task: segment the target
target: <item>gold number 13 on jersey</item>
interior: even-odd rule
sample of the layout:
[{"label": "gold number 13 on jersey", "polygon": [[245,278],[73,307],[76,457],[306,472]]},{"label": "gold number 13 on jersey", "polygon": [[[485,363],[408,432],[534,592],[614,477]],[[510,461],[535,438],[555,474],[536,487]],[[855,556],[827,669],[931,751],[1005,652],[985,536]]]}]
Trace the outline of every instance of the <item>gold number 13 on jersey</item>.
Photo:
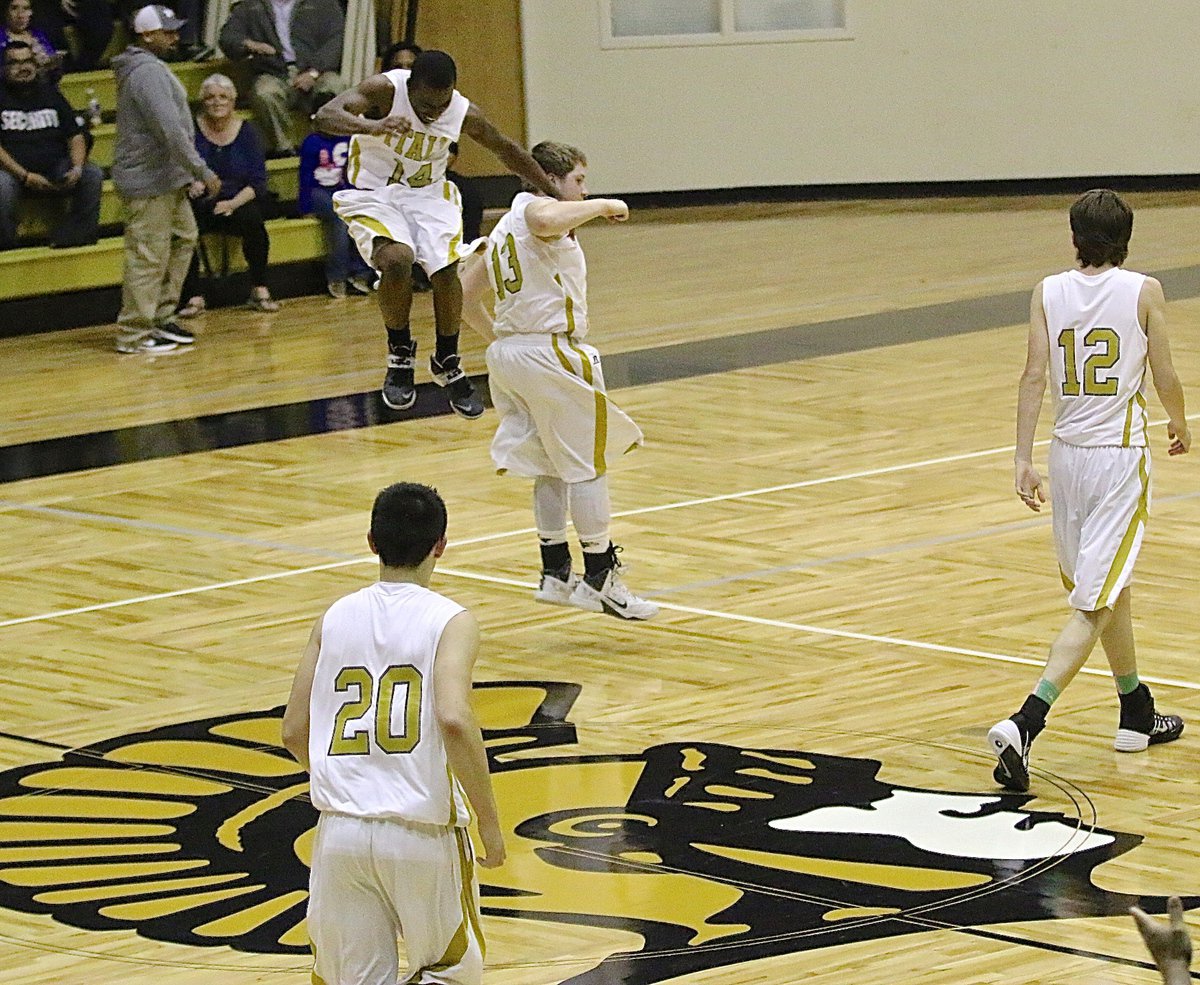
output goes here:
[{"label": "gold number 13 on jersey", "polygon": [[[335,678],[335,693],[347,695],[336,716],[328,755],[367,755],[370,751],[372,732],[376,746],[386,753],[408,753],[420,742],[420,713],[423,678],[414,666],[389,666],[376,683],[366,667],[344,667]],[[403,731],[397,735],[393,730],[393,711],[396,705],[397,692],[403,687],[402,717]],[[372,729],[363,723],[347,735],[346,729],[349,723],[364,716],[373,703],[375,707]]]},{"label": "gold number 13 on jersey", "polygon": [[1085,349],[1097,350],[1086,354],[1083,365],[1082,385],[1078,371],[1075,346],[1076,329],[1072,328],[1065,329],[1059,334],[1057,342],[1063,350],[1065,376],[1062,386],[1062,395],[1067,396],[1092,395],[1101,396],[1117,395],[1119,379],[1115,376],[1100,379],[1100,373],[1115,366],[1119,359],[1120,351],[1120,337],[1113,328],[1097,327],[1088,331],[1083,340]]},{"label": "gold number 13 on jersey", "polygon": [[523,284],[523,276],[513,235],[509,233],[501,245],[491,247],[491,258],[492,272],[497,298],[502,301],[506,294],[519,292]]}]

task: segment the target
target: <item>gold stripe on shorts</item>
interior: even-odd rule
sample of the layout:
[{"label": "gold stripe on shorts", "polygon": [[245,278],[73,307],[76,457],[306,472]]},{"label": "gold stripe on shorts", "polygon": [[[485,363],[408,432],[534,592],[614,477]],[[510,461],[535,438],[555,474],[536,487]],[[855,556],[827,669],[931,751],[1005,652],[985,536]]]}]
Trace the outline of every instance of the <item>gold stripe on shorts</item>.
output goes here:
[{"label": "gold stripe on shorts", "polygon": [[584,373],[584,381],[593,387],[595,404],[595,420],[593,462],[598,477],[606,473],[607,421],[607,396],[595,387],[591,364],[587,354],[577,347],[568,336],[567,343],[579,356]]},{"label": "gold stripe on shorts", "polygon": [[607,417],[607,396],[596,388],[589,358],[567,336],[567,345],[580,357],[581,371],[576,373],[567,357],[562,351],[559,344],[560,333],[553,333],[551,337],[553,348],[564,369],[571,374],[579,377],[593,389],[595,413],[593,452],[593,465],[598,477],[606,473]]},{"label": "gold stripe on shorts", "polygon": [[408,982],[418,982],[425,970],[436,973],[444,972],[461,963],[473,937],[483,954],[485,950],[485,942],[478,924],[478,915],[475,911],[473,896],[473,866],[470,852],[466,849],[463,839],[469,837],[463,828],[453,828],[459,858],[460,872],[460,904],[462,915],[459,925],[441,958],[434,964],[419,970]]},{"label": "gold stripe on shorts", "polygon": [[465,914],[482,957],[486,959],[486,943],[480,924],[479,913],[474,900],[474,866],[473,855],[467,842],[469,835],[466,828],[455,828],[459,851],[462,880],[462,897]]},{"label": "gold stripe on shorts", "polygon": [[1139,527],[1148,517],[1148,503],[1149,481],[1146,450],[1143,448],[1138,467],[1141,490],[1138,505],[1123,537],[1097,599],[1098,606],[1107,606],[1107,598],[1120,575],[1131,551]]}]

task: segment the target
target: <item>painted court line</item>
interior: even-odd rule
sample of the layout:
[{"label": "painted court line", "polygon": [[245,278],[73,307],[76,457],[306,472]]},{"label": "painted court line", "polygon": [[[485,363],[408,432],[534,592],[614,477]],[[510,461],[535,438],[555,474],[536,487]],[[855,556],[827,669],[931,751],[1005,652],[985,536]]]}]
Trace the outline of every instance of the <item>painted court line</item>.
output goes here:
[{"label": "painted court line", "polygon": [[[657,602],[663,609],[693,615],[791,630],[815,635],[985,659],[990,661],[1025,665],[1039,668],[1044,666],[1045,660],[1027,658],[972,649],[830,628],[663,602]],[[507,586],[533,591],[537,585],[517,580],[438,566],[437,571],[442,574],[463,579]],[[1152,684],[1200,691],[1200,683],[1140,675],[1141,680]],[[1079,673],[1108,678],[1112,676],[1108,670],[1085,667]]]},{"label": "painted court line", "polygon": [[[791,630],[824,636],[973,657],[994,661],[1041,667],[1044,661],[997,653],[782,621],[686,606],[660,601],[661,607],[672,611]],[[780,492],[964,461],[1012,451],[1014,446],[1008,445],[831,476],[623,511],[613,514],[617,517],[638,515]],[[376,557],[369,555],[228,581],[192,587],[0,621],[0,628],[55,619],[175,597],[179,597],[374,562]],[[485,575],[439,566],[440,573],[454,577],[528,589],[536,586],[517,580]],[[463,539],[455,543],[460,546],[493,541],[536,532],[532,527]],[[1200,691],[1200,684],[1170,679],[1143,677],[1149,683]],[[37,512],[54,508],[13,504],[14,509]],[[1107,671],[1084,667],[1082,673],[1108,677]],[[93,514],[96,519],[114,522],[142,523]],[[1035,444],[1048,445],[1050,440],[1045,439]],[[1155,421],[1150,426],[1162,425],[1164,421]],[[88,515],[71,511],[81,517]]]},{"label": "painted court line", "polygon": [[[342,559],[328,563],[234,580],[130,598],[0,621],[0,628],[38,621],[60,618],[167,598],[177,597],[306,574],[375,561],[373,554],[361,557]],[[786,490],[833,483],[868,476],[887,474],[981,457],[1012,450],[1012,446],[1007,446],[861,471],[762,488],[617,512],[613,516],[621,517],[676,509],[713,502],[745,498]],[[457,540],[454,546],[465,546],[536,533],[536,528],[524,528]],[[96,519],[106,522],[140,527],[142,521],[92,514]],[[61,509],[34,505],[14,505],[14,511],[42,512]],[[227,535],[198,531],[198,535],[224,540]],[[77,518],[86,515],[76,512]]]}]

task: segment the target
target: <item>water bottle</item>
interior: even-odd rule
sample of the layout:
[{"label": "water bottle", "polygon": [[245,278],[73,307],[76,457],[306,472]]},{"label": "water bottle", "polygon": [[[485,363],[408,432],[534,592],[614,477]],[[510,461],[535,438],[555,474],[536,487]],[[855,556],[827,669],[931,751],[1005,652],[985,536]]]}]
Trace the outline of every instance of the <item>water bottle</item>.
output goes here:
[{"label": "water bottle", "polygon": [[85,93],[88,97],[87,110],[87,117],[89,125],[94,127],[102,123],[102,107],[94,88],[88,88]]}]

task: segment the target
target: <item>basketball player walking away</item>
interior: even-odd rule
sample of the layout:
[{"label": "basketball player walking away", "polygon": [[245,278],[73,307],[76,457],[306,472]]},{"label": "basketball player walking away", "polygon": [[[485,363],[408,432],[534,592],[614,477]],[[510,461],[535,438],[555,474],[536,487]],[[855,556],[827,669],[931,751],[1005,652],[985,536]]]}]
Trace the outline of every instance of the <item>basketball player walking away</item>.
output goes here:
[{"label": "basketball player walking away", "polygon": [[456,265],[476,244],[463,245],[460,192],[445,176],[450,147],[463,132],[494,153],[507,168],[548,194],[554,188],[528,152],[498,131],[468,99],[455,90],[456,65],[445,51],[425,51],[417,55],[410,71],[395,69],[370,77],[327,103],[315,116],[317,129],[333,135],[352,135],[346,175],[355,188],[334,194],[335,211],[346,222],[363,258],[380,272],[378,300],[388,337],[388,362],[381,398],[392,409],[407,410],[417,401],[414,380],[416,349],[409,326],[413,290],[412,271],[414,260],[427,272],[432,286],[437,345],[429,363],[435,382],[447,389],[452,410],[470,420],[483,414],[484,406],[462,368],[458,349],[462,296]]},{"label": "basketball player walking away", "polygon": [[[588,330],[585,259],[573,230],[592,219],[626,220],[627,204],[617,199],[586,199],[587,160],[580,150],[562,143],[542,142],[531,153],[552,182],[558,200],[526,190],[518,194],[489,237],[487,252],[464,266],[464,320],[486,338],[495,338],[486,352],[491,395],[500,420],[490,451],[497,470],[533,479],[533,509],[540,543],[542,572],[535,599],[546,603],[571,606],[633,620],[652,619],[659,607],[631,593],[619,578],[618,550],[608,536],[611,516],[606,472],[613,460],[642,443],[642,431],[606,394],[599,352],[582,341]],[[568,510],[582,546],[585,571],[581,579],[574,574],[566,529]]]},{"label": "basketball player walking away", "polygon": [[[380,559],[379,581],[333,603],[316,622],[296,674],[283,721],[283,744],[310,774],[311,800],[320,813],[312,852],[308,923],[314,951],[314,980],[331,985],[394,985],[398,981],[477,985],[482,978],[483,950],[468,805],[475,811],[484,853],[478,864],[492,868],[504,862],[505,850],[480,730],[471,706],[471,678],[478,645],[478,626],[469,611],[427,588],[435,565],[445,548],[446,509],[437,492],[427,486],[402,482],[381,490],[373,504],[368,543]],[[403,933],[409,965],[405,978],[398,978],[397,938]]]},{"label": "basketball player walking away", "polygon": [[1158,714],[1151,692],[1139,681],[1131,615],[1130,586],[1150,507],[1151,463],[1145,389],[1147,364],[1168,419],[1169,455],[1186,454],[1191,443],[1182,388],[1171,360],[1162,287],[1156,279],[1122,268],[1132,231],[1133,211],[1115,192],[1100,188],[1083,194],[1070,208],[1070,221],[1078,268],[1046,278],[1033,292],[1026,364],[1019,386],[1015,479],[1017,495],[1035,513],[1046,500],[1043,479],[1032,463],[1032,448],[1049,366],[1056,412],[1048,464],[1054,487],[1053,532],[1061,574],[1073,612],[1052,646],[1041,678],[1018,712],[989,729],[989,745],[999,759],[993,775],[1002,786],[1022,792],[1029,788],[1028,761],[1030,746],[1043,727],[1050,707],[1084,664],[1099,639],[1108,660],[1119,694],[1120,714],[1115,750],[1132,753],[1179,738],[1185,725],[1179,716]]}]

